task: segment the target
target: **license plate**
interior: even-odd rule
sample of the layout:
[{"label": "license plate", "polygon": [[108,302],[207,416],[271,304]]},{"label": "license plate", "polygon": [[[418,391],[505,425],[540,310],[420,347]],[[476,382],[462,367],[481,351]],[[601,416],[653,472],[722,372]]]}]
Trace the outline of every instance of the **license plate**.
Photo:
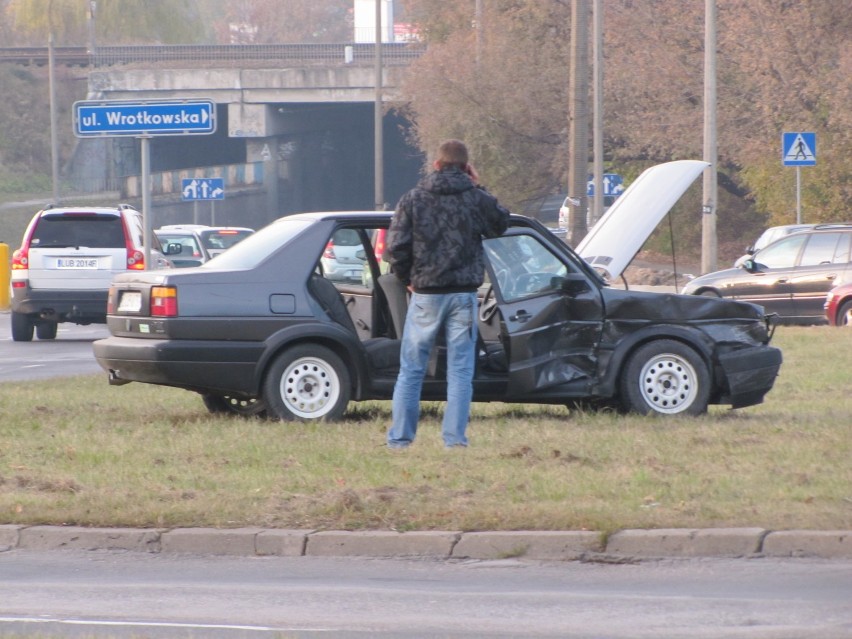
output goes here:
[{"label": "license plate", "polygon": [[142,299],[141,292],[135,291],[125,291],[120,293],[120,299],[118,307],[118,312],[139,312],[141,309],[141,305]]},{"label": "license plate", "polygon": [[97,258],[57,258],[56,263],[56,268],[61,269],[98,269],[98,262]]}]

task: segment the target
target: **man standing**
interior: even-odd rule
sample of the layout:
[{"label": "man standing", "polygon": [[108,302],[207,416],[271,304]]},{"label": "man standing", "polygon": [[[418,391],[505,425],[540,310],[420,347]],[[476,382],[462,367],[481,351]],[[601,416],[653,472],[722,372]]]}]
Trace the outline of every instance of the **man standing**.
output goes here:
[{"label": "man standing", "polygon": [[389,448],[405,448],[414,441],[420,410],[420,396],[429,356],[439,331],[443,329],[447,347],[447,402],[441,430],[445,447],[467,446],[466,430],[469,419],[476,351],[477,323],[477,290],[483,281],[485,268],[482,239],[500,236],[508,228],[509,214],[478,182],[478,175],[469,163],[467,147],[460,140],[447,140],[440,145],[433,172],[425,177],[399,201],[389,230],[384,259],[391,264],[393,272],[408,288],[411,295],[402,338],[399,373],[393,393],[393,421],[386,437]]}]

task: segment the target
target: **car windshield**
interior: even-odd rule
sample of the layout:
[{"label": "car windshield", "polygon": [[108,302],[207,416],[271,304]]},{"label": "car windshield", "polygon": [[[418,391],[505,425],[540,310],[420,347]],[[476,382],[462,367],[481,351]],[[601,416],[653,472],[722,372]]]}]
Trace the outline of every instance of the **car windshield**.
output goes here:
[{"label": "car windshield", "polygon": [[201,268],[247,269],[254,268],[262,262],[270,255],[302,233],[307,228],[317,222],[313,220],[283,218],[257,232],[250,235],[213,259],[203,264]]},{"label": "car windshield", "polygon": [[207,249],[222,250],[229,248],[253,234],[252,230],[224,229],[223,230],[201,231],[199,234],[203,244]]}]

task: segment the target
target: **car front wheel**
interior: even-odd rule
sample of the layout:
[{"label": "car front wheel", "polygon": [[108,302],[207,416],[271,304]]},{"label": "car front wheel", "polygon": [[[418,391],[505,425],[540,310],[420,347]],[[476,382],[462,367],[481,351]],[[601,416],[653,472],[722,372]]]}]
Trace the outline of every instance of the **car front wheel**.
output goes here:
[{"label": "car front wheel", "polygon": [[350,396],[350,375],[342,360],[331,350],[322,346],[305,344],[292,347],[281,353],[272,363],[263,384],[263,395],[271,416],[287,421],[297,420],[306,421],[324,420],[329,421],[338,420],[346,410]]},{"label": "car front wheel", "polygon": [[250,399],[243,398],[227,395],[203,394],[202,399],[209,412],[213,414],[230,414],[245,417],[263,417],[266,412],[266,405],[262,400],[254,398]]},{"label": "car front wheel", "polygon": [[622,374],[620,386],[621,396],[625,410],[643,414],[655,413],[665,415],[680,414],[697,415],[706,412],[710,393],[710,376],[705,362],[692,348],[674,340],[658,340],[643,345],[629,358]]},{"label": "car front wheel", "polygon": [[12,310],[11,317],[11,329],[13,341],[22,342],[32,341],[34,330],[34,324],[26,314],[16,312]]}]

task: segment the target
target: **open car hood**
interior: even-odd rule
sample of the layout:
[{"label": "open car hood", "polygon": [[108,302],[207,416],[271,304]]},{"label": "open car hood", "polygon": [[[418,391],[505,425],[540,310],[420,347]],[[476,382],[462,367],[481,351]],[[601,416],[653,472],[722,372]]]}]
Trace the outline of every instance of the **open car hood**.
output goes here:
[{"label": "open car hood", "polygon": [[617,279],[633,259],[662,219],[695,180],[710,164],[704,161],[682,160],[657,165],[644,171],[614,203],[577,246],[576,252],[591,265],[605,271],[611,280]]}]

